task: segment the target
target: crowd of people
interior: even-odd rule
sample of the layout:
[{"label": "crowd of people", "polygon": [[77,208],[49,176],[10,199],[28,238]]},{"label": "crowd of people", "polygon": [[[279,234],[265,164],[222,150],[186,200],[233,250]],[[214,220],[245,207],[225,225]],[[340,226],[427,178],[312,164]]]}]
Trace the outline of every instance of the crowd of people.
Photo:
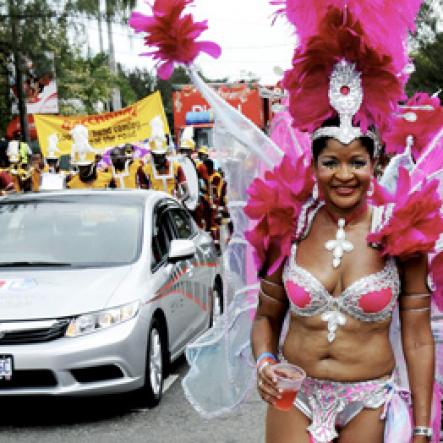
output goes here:
[{"label": "crowd of people", "polygon": [[[17,138],[10,142],[0,155],[0,195],[19,192],[35,192],[67,188],[68,189],[149,189],[166,192],[181,201],[190,211],[199,227],[209,232],[213,238],[217,248],[219,248],[221,226],[226,225],[228,229],[233,230],[227,207],[226,184],[223,173],[209,156],[209,150],[207,146],[196,147],[195,141],[191,138],[185,138],[180,141],[177,153],[171,151],[165,140],[150,140],[150,154],[142,158],[136,158],[134,145],[128,143],[114,147],[109,154],[110,164],[103,163],[101,155],[92,153],[85,158],[72,162],[69,170],[61,169],[59,152],[49,150],[45,158],[39,153],[33,154],[28,145]],[[190,189],[187,182],[191,179],[197,184],[198,190]],[[192,169],[182,167],[184,160]]]}]

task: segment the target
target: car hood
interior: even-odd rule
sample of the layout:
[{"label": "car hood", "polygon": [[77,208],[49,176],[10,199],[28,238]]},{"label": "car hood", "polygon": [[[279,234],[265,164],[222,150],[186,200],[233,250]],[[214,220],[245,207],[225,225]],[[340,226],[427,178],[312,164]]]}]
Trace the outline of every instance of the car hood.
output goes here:
[{"label": "car hood", "polygon": [[24,320],[57,318],[76,315],[99,310],[107,307],[107,302],[128,274],[132,266],[123,266],[125,267],[77,269],[38,270],[0,271],[0,320]]}]

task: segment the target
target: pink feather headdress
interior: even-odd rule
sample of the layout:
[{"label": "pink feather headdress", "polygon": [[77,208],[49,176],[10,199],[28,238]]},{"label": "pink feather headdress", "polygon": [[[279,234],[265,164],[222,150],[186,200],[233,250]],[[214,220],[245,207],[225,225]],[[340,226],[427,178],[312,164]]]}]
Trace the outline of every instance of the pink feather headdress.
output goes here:
[{"label": "pink feather headdress", "polygon": [[[299,41],[292,60],[292,69],[286,72],[283,84],[290,94],[290,111],[296,128],[306,131],[312,131],[320,127],[324,121],[340,112],[331,102],[331,96],[329,88],[331,75],[339,62],[345,61],[355,69],[363,91],[361,105],[353,116],[353,125],[358,125],[364,133],[371,125],[381,130],[386,130],[390,125],[393,113],[397,110],[398,102],[404,98],[404,88],[408,75],[409,60],[406,49],[407,32],[415,29],[414,19],[423,0],[405,0],[400,3],[392,0],[314,0],[307,2],[303,0],[274,0],[270,3],[282,6],[278,13],[285,13],[289,21],[294,24]],[[349,93],[349,88],[345,88],[344,95]]]},{"label": "pink feather headdress", "polygon": [[401,154],[405,149],[408,137],[412,136],[412,151],[413,157],[417,160],[422,152],[428,145],[443,126],[443,110],[438,97],[432,97],[425,93],[417,93],[401,108],[401,112],[397,115],[390,130],[383,135],[383,139],[386,144],[386,152],[389,154]]},{"label": "pink feather headdress", "polygon": [[158,60],[157,65],[158,74],[161,79],[167,79],[172,75],[175,63],[190,65],[201,52],[205,52],[215,58],[219,57],[221,53],[221,47],[212,41],[195,41],[208,28],[207,21],[196,22],[191,14],[181,15],[186,7],[191,4],[194,0],[155,0],[152,10],[153,16],[148,16],[134,11],[129,20],[129,25],[137,32],[145,32],[145,46],[158,48],[155,50],[141,55],[151,56],[154,60]]}]

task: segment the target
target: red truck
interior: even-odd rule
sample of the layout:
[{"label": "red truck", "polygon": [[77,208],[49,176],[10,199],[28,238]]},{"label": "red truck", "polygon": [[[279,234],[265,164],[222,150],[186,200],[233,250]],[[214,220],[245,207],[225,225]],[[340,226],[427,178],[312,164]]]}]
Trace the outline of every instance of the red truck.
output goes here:
[{"label": "red truck", "polygon": [[[191,84],[184,85],[174,85],[173,101],[174,132],[177,144],[185,126],[194,126],[194,139],[198,147],[204,145],[211,147],[213,145],[213,115],[208,104],[197,89]],[[209,85],[216,90],[221,97],[241,112],[260,128],[265,131],[267,128],[272,116],[272,97],[269,96],[272,89],[264,88],[255,83],[236,83],[232,84],[222,83],[213,83]]]}]

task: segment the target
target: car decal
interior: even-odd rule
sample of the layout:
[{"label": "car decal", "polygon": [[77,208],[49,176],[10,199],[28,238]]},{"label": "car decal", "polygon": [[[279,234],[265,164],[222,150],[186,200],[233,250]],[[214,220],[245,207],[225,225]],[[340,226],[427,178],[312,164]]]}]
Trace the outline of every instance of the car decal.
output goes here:
[{"label": "car decal", "polygon": [[32,278],[21,278],[17,279],[4,279],[0,280],[0,292],[9,291],[25,291],[33,289],[38,285],[36,280]]},{"label": "car decal", "polygon": [[[198,282],[188,282],[184,283],[180,280],[182,276],[184,276],[190,267],[183,264],[181,269],[177,269],[176,275],[158,290],[153,298],[147,301],[145,304],[149,304],[172,295],[180,295],[192,301],[199,306],[199,308],[205,311],[208,309],[207,304],[198,294],[206,291],[192,291],[190,287],[194,287],[198,285],[204,286]],[[193,265],[192,268],[216,267],[218,263],[212,262],[207,263],[202,263]]]}]

